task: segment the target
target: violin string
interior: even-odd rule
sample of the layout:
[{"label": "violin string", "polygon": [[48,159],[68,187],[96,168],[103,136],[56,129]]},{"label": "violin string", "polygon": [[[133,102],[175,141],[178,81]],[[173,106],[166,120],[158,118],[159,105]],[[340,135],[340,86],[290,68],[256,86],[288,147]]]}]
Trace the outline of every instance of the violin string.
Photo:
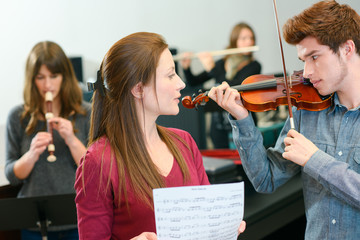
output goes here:
[{"label": "violin string", "polygon": [[257,82],[246,84],[236,85],[231,87],[239,91],[260,90],[258,89],[260,89],[276,87],[276,79],[268,79],[270,80],[265,80]]},{"label": "violin string", "polygon": [[[264,80],[257,82],[247,84],[243,84],[234,86],[231,87],[233,88],[239,91],[240,91],[259,90],[269,88],[276,88],[278,83],[284,83],[284,79],[277,78],[273,78],[273,79]],[[301,80],[292,80],[292,83],[302,83],[305,81]]]},{"label": "violin string", "polygon": [[[292,83],[304,83],[307,81],[301,80],[291,80]],[[277,81],[281,82],[285,82],[283,78],[278,78]]]}]

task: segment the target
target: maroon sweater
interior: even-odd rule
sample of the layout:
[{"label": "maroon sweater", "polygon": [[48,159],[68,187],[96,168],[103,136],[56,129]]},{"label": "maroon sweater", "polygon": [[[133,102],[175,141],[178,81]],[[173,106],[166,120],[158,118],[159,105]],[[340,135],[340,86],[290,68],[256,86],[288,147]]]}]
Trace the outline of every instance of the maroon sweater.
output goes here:
[{"label": "maroon sweater", "polygon": [[[79,235],[80,239],[93,240],[114,239],[112,240],[124,239],[128,240],[144,232],[156,232],[154,211],[142,202],[134,197],[134,193],[130,187],[126,189],[130,211],[130,215],[125,203],[124,195],[121,198],[121,208],[116,207],[119,201],[118,182],[118,171],[115,160],[110,161],[110,147],[108,142],[104,136],[89,147],[85,157],[86,161],[82,159],[79,167],[76,173],[75,189],[77,194],[75,199],[77,208]],[[180,150],[184,153],[183,156],[188,166],[191,178],[190,182],[184,185],[183,178],[180,168],[175,159],[171,170],[168,176],[164,178],[167,187],[173,187],[189,185],[208,185],[209,181],[204,169],[203,164],[202,157],[193,138],[187,132],[177,129],[169,129],[183,138],[190,148],[191,152],[181,143],[179,143]],[[109,172],[111,172],[110,183],[108,183]],[[103,166],[101,161],[103,155]]]}]

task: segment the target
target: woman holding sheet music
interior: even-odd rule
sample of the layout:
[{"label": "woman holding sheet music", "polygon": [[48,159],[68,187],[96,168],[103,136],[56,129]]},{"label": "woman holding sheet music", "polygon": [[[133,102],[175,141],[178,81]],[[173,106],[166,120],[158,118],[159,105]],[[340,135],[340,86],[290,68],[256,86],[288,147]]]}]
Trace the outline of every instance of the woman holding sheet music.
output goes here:
[{"label": "woman holding sheet music", "polygon": [[[82,160],[77,171],[75,187],[77,193],[76,200],[78,215],[79,239],[157,239],[152,194],[152,189],[156,188],[197,185],[205,185],[209,184],[203,165],[201,154],[190,134],[182,130],[162,127],[156,124],[156,119],[161,115],[176,115],[179,111],[179,105],[180,91],[186,86],[176,73],[173,59],[166,43],[160,35],[154,33],[139,32],[130,35],[116,42],[106,54],[98,72],[98,77],[94,87],[93,107],[88,151]],[[239,231],[243,231],[245,227],[243,223]]]},{"label": "woman holding sheet music", "polygon": [[[252,52],[237,54],[226,55],[225,57],[215,62],[210,52],[205,52],[198,54],[198,56],[205,70],[198,75],[193,75],[190,67],[191,59],[184,57],[181,62],[187,82],[191,86],[195,86],[203,83],[211,79],[215,79],[216,83],[220,84],[225,81],[229,83],[232,86],[241,84],[243,80],[252,75],[260,74],[261,70],[261,66],[259,62],[254,59]],[[223,112],[214,112],[212,115],[210,135],[215,148],[229,148],[228,134],[232,131],[226,117],[223,117]],[[256,41],[253,29],[247,23],[241,22],[233,27],[230,37],[230,41],[227,49],[236,48],[242,48],[254,46]],[[189,57],[191,53],[187,53]]]}]

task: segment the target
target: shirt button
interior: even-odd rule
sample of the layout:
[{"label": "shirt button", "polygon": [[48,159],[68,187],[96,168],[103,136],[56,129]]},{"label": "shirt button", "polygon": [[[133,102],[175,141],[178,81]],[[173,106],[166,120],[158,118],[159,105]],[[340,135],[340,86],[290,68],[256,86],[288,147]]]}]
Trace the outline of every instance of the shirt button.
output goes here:
[{"label": "shirt button", "polygon": [[332,224],[336,224],[336,220],[334,218],[332,221]]},{"label": "shirt button", "polygon": [[236,126],[232,126],[234,127],[232,128],[236,130],[238,128]]},{"label": "shirt button", "polygon": [[339,151],[338,154],[340,156],[344,155],[343,154],[342,151]]}]

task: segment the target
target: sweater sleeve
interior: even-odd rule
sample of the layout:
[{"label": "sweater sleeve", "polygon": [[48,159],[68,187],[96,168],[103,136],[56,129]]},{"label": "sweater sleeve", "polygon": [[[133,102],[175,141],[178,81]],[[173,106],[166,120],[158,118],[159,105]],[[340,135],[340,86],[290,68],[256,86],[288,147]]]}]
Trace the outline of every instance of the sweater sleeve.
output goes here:
[{"label": "sweater sleeve", "polygon": [[216,83],[220,84],[225,81],[227,81],[226,76],[225,66],[225,62],[224,59],[221,59],[217,61],[216,60],[214,68],[208,73],[210,78],[214,78]]},{"label": "sweater sleeve", "polygon": [[204,71],[197,75],[194,75],[189,67],[188,69],[184,70],[184,74],[187,82],[189,86],[196,86],[202,84],[208,80],[212,79],[206,71]]},{"label": "sweater sleeve", "polygon": [[207,81],[214,78],[217,83],[221,83],[226,80],[225,75],[226,77],[226,74],[224,66],[224,61],[225,60],[221,59],[215,62],[215,66],[209,71],[210,72],[204,71],[197,75],[194,75],[189,67],[187,70],[184,70],[185,77],[187,81],[187,82],[190,86],[194,86],[205,83]]},{"label": "sweater sleeve", "polygon": [[253,61],[247,65],[237,72],[232,81],[227,80],[230,86],[240,85],[247,77],[261,73],[261,67],[260,63],[256,61]]},{"label": "sweater sleeve", "polygon": [[113,221],[113,213],[114,199],[111,184],[107,184],[109,180],[107,176],[109,168],[105,162],[100,159],[103,154],[89,151],[82,159],[76,173],[76,179],[75,184],[76,196],[75,200],[77,209],[79,239],[94,240],[107,240],[111,238]]},{"label": "sweater sleeve", "polygon": [[21,144],[23,132],[23,128],[21,127],[20,114],[20,107],[19,107],[12,110],[9,115],[7,120],[6,129],[6,155],[5,174],[7,178],[11,185],[20,185],[23,181],[19,179],[15,176],[13,168],[16,161],[22,156],[21,151]]}]

